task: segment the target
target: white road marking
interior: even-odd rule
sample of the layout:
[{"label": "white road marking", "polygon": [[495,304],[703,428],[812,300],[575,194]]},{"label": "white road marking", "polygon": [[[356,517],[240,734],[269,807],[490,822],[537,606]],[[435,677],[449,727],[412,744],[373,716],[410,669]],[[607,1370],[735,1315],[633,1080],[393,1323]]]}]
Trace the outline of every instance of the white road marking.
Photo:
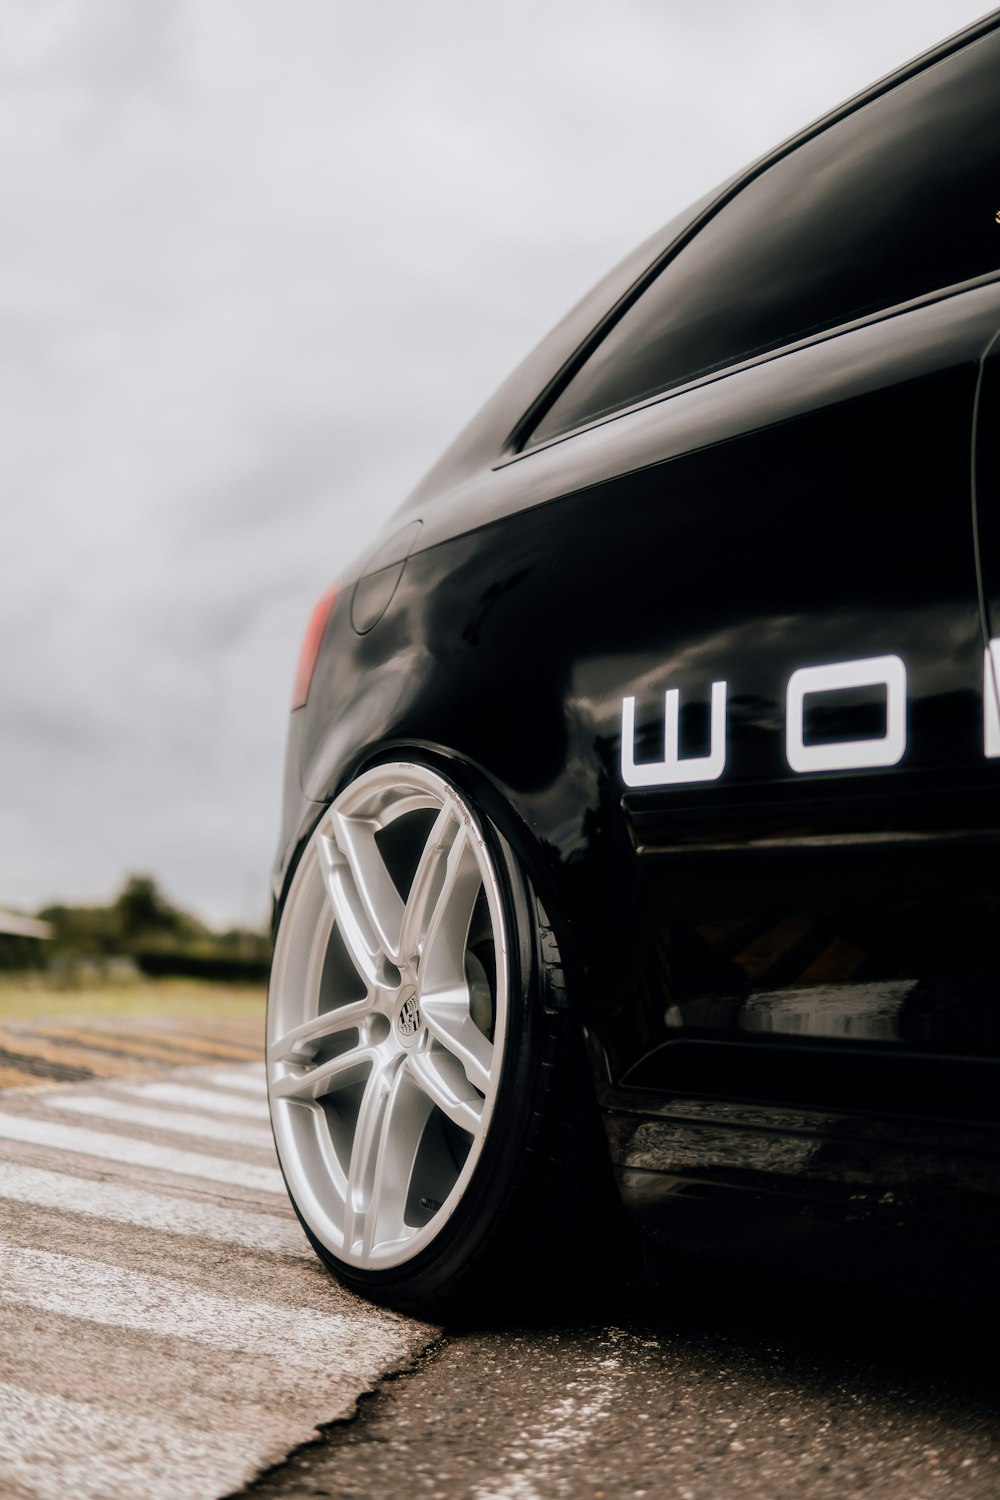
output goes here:
[{"label": "white road marking", "polygon": [[311,1367],[320,1379],[332,1360],[369,1364],[392,1358],[398,1344],[391,1329],[335,1313],[327,1313],[247,1299],[224,1297],[196,1290],[189,1283],[52,1252],[5,1247],[1,1300],[26,1304],[38,1310],[166,1338],[192,1340],[217,1349],[295,1363],[298,1368]]},{"label": "white road marking", "polygon": [[[237,1077],[256,1078],[262,1086],[266,1080],[266,1064],[263,1057],[263,1048],[260,1056],[252,1061],[226,1063],[222,1070]],[[220,1071],[217,1066],[216,1071]]]},{"label": "white road marking", "polygon": [[217,1092],[189,1084],[168,1082],[155,1082],[146,1084],[117,1084],[115,1091],[159,1102],[181,1105],[200,1110],[259,1121],[266,1121],[268,1117],[267,1101],[263,1096],[259,1102],[231,1095],[221,1095]]},{"label": "white road marking", "polygon": [[232,1068],[216,1070],[209,1075],[209,1080],[221,1086],[253,1094],[262,1099],[266,1099],[266,1075],[263,1063],[246,1065],[247,1070]]},{"label": "white road marking", "polygon": [[[211,1082],[208,1069],[186,1066],[154,1084],[70,1087],[3,1097],[0,1121],[0,1493],[30,1500],[199,1500],[232,1492],[315,1434],[315,1426],[349,1416],[358,1397],[391,1368],[426,1348],[433,1329],[359,1302],[333,1280],[310,1274],[316,1260],[289,1208],[280,1175],[250,1142],[265,1140],[266,1101]],[[231,1161],[198,1150],[189,1130],[232,1141]],[[215,1202],[234,1186],[264,1191],[254,1201]],[[15,1142],[44,1149],[45,1157],[25,1163]],[[89,1240],[100,1260],[74,1253]],[[150,1139],[136,1140],[128,1133],[141,1125]],[[51,1235],[52,1214],[66,1214]],[[241,1250],[268,1257],[253,1264]],[[182,1256],[183,1275],[169,1275]]]},{"label": "white road marking", "polygon": [[220,1119],[214,1115],[176,1112],[131,1103],[120,1099],[91,1095],[66,1093],[50,1095],[46,1103],[64,1110],[146,1128],[263,1149],[273,1153],[273,1139],[269,1128],[243,1119],[233,1120]]},{"label": "white road marking", "polygon": [[135,1413],[98,1402],[74,1401],[0,1382],[0,1458],[4,1487],[11,1485],[14,1493],[43,1500],[98,1500],[142,1494],[143,1500],[204,1500],[242,1485],[251,1467],[239,1441],[223,1426],[218,1434],[165,1420],[136,1419]]},{"label": "white road marking", "polygon": [[262,1252],[290,1255],[312,1261],[315,1257],[297,1221],[157,1194],[112,1181],[95,1181],[9,1162],[0,1167],[0,1197],[40,1207],[71,1212],[182,1236],[199,1237]]},{"label": "white road marking", "polygon": [[285,1195],[286,1189],[279,1170],[210,1156],[73,1125],[8,1114],[0,1114],[0,1137],[142,1167],[200,1178],[233,1186]]}]

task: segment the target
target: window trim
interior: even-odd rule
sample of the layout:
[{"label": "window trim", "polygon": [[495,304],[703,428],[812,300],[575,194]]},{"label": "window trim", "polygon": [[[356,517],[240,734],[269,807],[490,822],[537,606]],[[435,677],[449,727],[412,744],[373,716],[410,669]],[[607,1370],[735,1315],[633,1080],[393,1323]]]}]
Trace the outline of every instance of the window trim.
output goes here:
[{"label": "window trim", "polygon": [[520,456],[538,452],[576,434],[676,394],[710,382],[736,370],[748,368],[793,349],[818,342],[837,333],[875,321],[975,285],[996,279],[994,272],[932,292],[767,351],[737,363],[726,365],[612,412],[603,414],[536,444],[531,441],[532,433],[598,346],[674,258],[746,187],[796,150],[877,99],[1000,28],[1000,11],[993,12],[871,85],[755,161],[724,185],[720,192],[664,249],[611,307],[540,392],[504,440],[494,468],[501,468]]},{"label": "window trim", "polygon": [[496,471],[550,449],[558,444],[632,414],[739,373],[755,368],[797,351],[819,345],[850,333],[992,284],[1000,283],[1000,269],[924,293],[919,296],[832,327],[823,329],[783,345],[765,350],[751,357],[709,371],[623,407],[599,415],[537,443],[526,442],[524,448],[503,451],[491,468]]}]

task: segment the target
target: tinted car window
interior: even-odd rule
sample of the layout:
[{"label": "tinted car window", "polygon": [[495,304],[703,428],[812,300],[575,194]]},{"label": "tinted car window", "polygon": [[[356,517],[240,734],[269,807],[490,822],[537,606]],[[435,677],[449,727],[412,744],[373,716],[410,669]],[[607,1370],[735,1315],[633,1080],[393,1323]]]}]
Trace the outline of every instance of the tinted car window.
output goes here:
[{"label": "tinted car window", "polygon": [[852,113],[774,164],[726,205],[664,269],[614,326],[539,422],[531,441],[541,441],[716,369],[901,301],[1000,269],[1000,32],[993,32]]}]

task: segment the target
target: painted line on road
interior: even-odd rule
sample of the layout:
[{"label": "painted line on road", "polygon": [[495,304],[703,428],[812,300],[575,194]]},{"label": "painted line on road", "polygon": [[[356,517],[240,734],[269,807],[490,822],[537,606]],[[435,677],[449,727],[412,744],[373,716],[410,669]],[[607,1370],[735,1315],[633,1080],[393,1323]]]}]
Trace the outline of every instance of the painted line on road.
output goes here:
[{"label": "painted line on road", "polygon": [[202,1500],[206,1496],[227,1493],[246,1482],[249,1467],[245,1447],[249,1435],[231,1433],[221,1420],[219,1434],[186,1424],[138,1419],[133,1411],[93,1402],[71,1400],[0,1382],[0,1451],[3,1455],[3,1481],[17,1494],[44,1500],[97,1500],[141,1494],[144,1500]]},{"label": "painted line on road", "polygon": [[95,1131],[67,1123],[42,1120],[27,1116],[0,1114],[0,1137],[16,1141],[152,1169],[285,1196],[286,1190],[280,1171],[156,1144],[110,1133]]},{"label": "painted line on road", "polygon": [[284,1218],[163,1195],[111,1181],[92,1180],[6,1161],[0,1169],[0,1198],[43,1208],[75,1213],[165,1233],[235,1245],[261,1253],[289,1255],[312,1261],[316,1258],[298,1224],[291,1216]]},{"label": "painted line on road", "polygon": [[4,1273],[0,1298],[49,1313],[164,1338],[188,1340],[222,1350],[309,1367],[321,1378],[334,1359],[341,1374],[345,1364],[370,1369],[394,1357],[398,1347],[398,1330],[371,1319],[205,1293],[177,1279],[147,1274],[54,1252],[5,1246]]},{"label": "painted line on road", "polygon": [[108,1097],[68,1094],[51,1096],[46,1102],[49,1106],[107,1120],[210,1140],[252,1147],[273,1153],[273,1139],[269,1128],[244,1120],[225,1120],[212,1115],[175,1112]]},{"label": "painted line on road", "polygon": [[154,1082],[146,1084],[128,1084],[122,1083],[115,1085],[115,1093],[125,1093],[141,1098],[259,1121],[268,1119],[267,1099],[262,1095],[259,1101],[239,1097],[235,1094],[221,1095],[216,1091],[187,1084],[167,1082]]},{"label": "painted line on road", "polygon": [[266,1099],[266,1071],[263,1063],[247,1064],[245,1069],[218,1069],[208,1075],[210,1081],[226,1088],[237,1089]]}]

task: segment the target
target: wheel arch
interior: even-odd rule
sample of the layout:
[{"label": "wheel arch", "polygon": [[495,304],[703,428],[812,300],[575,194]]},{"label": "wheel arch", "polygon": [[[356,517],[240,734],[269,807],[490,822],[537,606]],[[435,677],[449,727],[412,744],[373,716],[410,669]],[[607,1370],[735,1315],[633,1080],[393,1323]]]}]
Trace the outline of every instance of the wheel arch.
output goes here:
[{"label": "wheel arch", "polygon": [[607,1077],[607,1064],[590,1028],[591,1006],[588,990],[589,962],[569,914],[570,904],[561,882],[562,862],[557,851],[537,834],[515,794],[483,765],[441,742],[410,736],[387,737],[353,749],[331,772],[321,800],[308,800],[281,874],[280,889],[275,892],[271,933],[275,931],[293,879],[313,833],[333,800],[352,782],[368,770],[384,763],[413,761],[441,773],[489,819],[509,847],[527,881],[542,945],[537,958],[551,973],[557,966],[563,972],[561,1003],[582,1030],[595,1083]]}]

